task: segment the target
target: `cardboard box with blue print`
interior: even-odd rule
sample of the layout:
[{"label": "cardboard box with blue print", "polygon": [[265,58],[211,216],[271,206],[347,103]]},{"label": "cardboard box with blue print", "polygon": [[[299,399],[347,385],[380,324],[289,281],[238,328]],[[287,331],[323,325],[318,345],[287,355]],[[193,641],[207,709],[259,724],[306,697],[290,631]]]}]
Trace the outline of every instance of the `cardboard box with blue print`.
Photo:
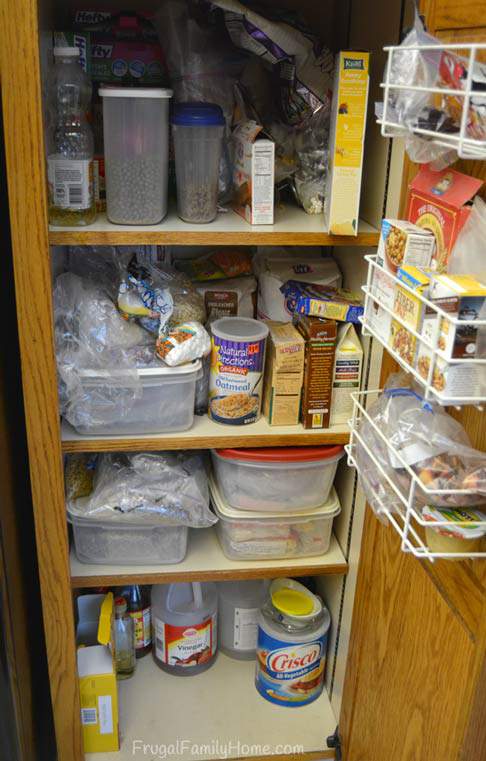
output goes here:
[{"label": "cardboard box with blue print", "polygon": [[118,696],[116,672],[114,657],[114,637],[113,633],[114,603],[113,593],[105,594],[90,594],[78,596],[77,657],[84,749],[85,753],[117,751],[120,747],[119,740]]}]

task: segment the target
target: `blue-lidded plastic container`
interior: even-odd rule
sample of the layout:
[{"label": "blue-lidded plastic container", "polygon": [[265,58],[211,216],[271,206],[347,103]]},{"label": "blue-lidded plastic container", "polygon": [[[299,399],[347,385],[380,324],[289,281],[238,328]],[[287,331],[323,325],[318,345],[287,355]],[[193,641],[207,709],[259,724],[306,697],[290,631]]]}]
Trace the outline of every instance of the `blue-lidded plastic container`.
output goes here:
[{"label": "blue-lidded plastic container", "polygon": [[174,109],[172,120],[175,155],[178,208],[178,214],[184,221],[192,223],[208,223],[215,219],[217,212],[218,184],[219,170],[225,124],[224,116],[221,108],[215,104],[198,102],[178,103]]}]

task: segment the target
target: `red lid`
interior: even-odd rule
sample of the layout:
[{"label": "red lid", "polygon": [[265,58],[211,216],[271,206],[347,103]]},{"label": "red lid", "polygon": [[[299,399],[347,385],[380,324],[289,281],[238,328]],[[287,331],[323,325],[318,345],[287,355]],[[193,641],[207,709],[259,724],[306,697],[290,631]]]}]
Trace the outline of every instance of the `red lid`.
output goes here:
[{"label": "red lid", "polygon": [[216,454],[226,459],[265,462],[293,462],[316,461],[331,459],[342,454],[344,450],[343,446],[335,445],[337,446],[301,447],[263,448],[233,449],[215,449]]}]

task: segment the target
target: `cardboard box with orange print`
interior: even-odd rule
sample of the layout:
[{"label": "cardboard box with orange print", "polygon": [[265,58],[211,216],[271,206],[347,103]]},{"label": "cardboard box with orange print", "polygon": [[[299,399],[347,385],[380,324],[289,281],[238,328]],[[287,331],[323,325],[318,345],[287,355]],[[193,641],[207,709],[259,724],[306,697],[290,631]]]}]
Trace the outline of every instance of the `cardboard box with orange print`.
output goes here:
[{"label": "cardboard box with orange print", "polygon": [[337,54],[331,118],[331,128],[328,172],[324,213],[326,229],[330,234],[356,236],[358,232],[359,208],[360,198],[369,83],[369,52],[343,51]]},{"label": "cardboard box with orange print", "polygon": [[423,166],[409,187],[408,214],[408,220],[425,229],[429,230],[435,235],[436,245],[431,264],[432,269],[440,273],[446,270],[450,254],[459,232],[463,226],[471,210],[466,205],[474,196],[482,185],[482,181],[451,169],[446,169],[439,172],[434,171],[428,166]]}]

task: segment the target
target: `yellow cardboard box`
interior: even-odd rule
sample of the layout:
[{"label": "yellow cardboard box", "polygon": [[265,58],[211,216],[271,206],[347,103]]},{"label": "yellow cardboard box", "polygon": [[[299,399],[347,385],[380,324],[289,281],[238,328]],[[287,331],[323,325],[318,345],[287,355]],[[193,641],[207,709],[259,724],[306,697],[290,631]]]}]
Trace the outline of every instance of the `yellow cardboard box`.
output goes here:
[{"label": "yellow cardboard box", "polygon": [[118,698],[116,671],[114,660],[114,642],[113,633],[114,601],[112,593],[82,595],[78,598],[77,661],[80,692],[84,748],[85,753],[119,751]]},{"label": "yellow cardboard box", "polygon": [[331,119],[330,154],[325,203],[325,223],[327,231],[333,234],[356,236],[358,231],[359,208],[369,83],[369,52],[342,51],[337,55]]},{"label": "yellow cardboard box", "polygon": [[270,425],[297,425],[299,421],[301,392],[303,383],[305,344],[304,339],[291,323],[272,321],[265,321],[269,328],[269,333],[266,357],[265,382],[263,407],[264,413]]}]

